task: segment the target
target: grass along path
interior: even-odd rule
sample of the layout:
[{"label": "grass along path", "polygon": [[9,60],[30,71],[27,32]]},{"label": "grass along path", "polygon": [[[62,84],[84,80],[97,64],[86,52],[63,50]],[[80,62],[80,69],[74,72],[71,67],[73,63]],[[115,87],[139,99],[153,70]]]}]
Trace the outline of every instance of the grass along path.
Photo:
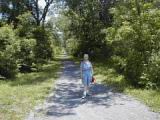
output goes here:
[{"label": "grass along path", "polygon": [[111,86],[114,87],[116,91],[122,92],[129,95],[133,96],[139,100],[140,101],[144,103],[151,108],[151,110],[156,112],[160,112],[160,90],[154,90],[148,89],[150,90],[145,89],[141,89],[135,88],[127,84],[125,79],[124,76],[117,73],[114,68],[113,69],[109,63],[100,62],[96,62],[95,61],[94,66],[95,75],[98,81]]},{"label": "grass along path", "polygon": [[[96,79],[97,82],[100,82],[107,85],[114,87],[116,91],[122,92],[129,95],[133,96],[139,100],[140,101],[144,103],[151,108],[151,110],[156,112],[160,112],[160,90],[154,90],[148,89],[150,90],[145,89],[141,89],[135,88],[127,84],[125,79],[123,75],[118,74],[116,71],[108,61],[104,62],[105,61],[95,61],[97,62],[93,62],[94,72]],[[72,57],[74,58],[71,58],[77,63],[75,64],[80,64],[80,59]]]},{"label": "grass along path", "polygon": [[41,103],[45,98],[53,87],[53,84],[55,80],[58,76],[56,72],[57,72],[60,67],[60,61],[58,60],[54,61],[52,61],[42,66],[42,71],[40,72],[26,73],[24,74],[20,73],[15,80],[1,81],[0,82],[0,120],[22,120],[29,111],[37,104]]}]

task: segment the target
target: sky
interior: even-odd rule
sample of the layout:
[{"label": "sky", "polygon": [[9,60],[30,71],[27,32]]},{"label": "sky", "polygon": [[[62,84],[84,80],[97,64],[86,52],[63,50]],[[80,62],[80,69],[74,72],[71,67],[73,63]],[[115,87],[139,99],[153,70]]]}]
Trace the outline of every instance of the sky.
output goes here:
[{"label": "sky", "polygon": [[45,6],[45,1],[43,0],[39,0],[39,5],[43,7]]},{"label": "sky", "polygon": [[[39,4],[43,9],[45,6],[45,0],[39,0]],[[50,19],[51,16],[47,15],[46,20],[46,21]],[[52,17],[58,17],[58,14],[54,13],[53,14],[54,16]],[[50,7],[52,7],[51,5]],[[54,4],[54,3],[53,2],[53,4]]]},{"label": "sky", "polygon": [[[43,9],[45,6],[45,1],[43,0],[39,0],[39,4]],[[51,17],[47,16],[46,19],[46,21]]]}]

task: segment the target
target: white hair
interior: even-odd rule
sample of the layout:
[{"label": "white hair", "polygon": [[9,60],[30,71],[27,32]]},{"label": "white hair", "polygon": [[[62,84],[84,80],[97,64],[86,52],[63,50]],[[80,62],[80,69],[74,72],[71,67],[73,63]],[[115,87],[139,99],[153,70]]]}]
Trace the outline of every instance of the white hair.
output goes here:
[{"label": "white hair", "polygon": [[84,54],[84,57],[89,57],[89,55],[88,54]]}]

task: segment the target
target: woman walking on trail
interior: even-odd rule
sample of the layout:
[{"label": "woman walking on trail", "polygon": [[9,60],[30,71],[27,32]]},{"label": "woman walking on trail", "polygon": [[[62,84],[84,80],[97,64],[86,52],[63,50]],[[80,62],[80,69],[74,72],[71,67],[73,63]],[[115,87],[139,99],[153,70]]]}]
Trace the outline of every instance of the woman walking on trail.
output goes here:
[{"label": "woman walking on trail", "polygon": [[89,93],[89,88],[92,80],[93,74],[93,68],[91,62],[90,63],[88,54],[84,54],[84,60],[81,62],[80,67],[82,82],[82,83],[84,86],[84,90],[82,98],[83,100],[87,95],[91,95]]}]

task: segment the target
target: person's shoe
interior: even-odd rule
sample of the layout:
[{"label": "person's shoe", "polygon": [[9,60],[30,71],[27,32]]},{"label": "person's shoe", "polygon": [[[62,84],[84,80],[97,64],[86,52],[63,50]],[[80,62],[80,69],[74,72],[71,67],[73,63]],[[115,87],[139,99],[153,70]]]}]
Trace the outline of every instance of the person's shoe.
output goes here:
[{"label": "person's shoe", "polygon": [[86,97],[86,95],[84,95],[83,94],[82,99],[85,99]]}]

